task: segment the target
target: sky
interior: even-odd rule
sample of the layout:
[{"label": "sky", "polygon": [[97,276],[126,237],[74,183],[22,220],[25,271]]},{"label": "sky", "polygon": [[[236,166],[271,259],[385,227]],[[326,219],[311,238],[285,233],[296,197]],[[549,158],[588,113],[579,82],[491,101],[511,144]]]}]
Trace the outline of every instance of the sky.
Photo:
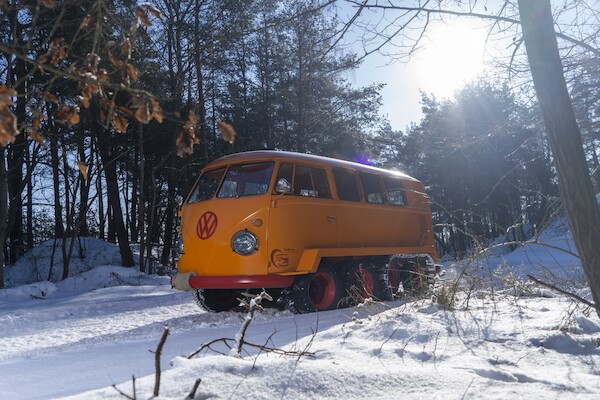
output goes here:
[{"label": "sky", "polygon": [[383,102],[381,113],[388,116],[393,129],[402,131],[413,122],[418,123],[422,115],[420,101],[422,92],[435,95],[437,99],[452,98],[455,90],[486,72],[486,44],[487,30],[481,28],[481,22],[467,18],[450,20],[444,23],[438,22],[430,26],[420,48],[406,61],[395,60],[378,54],[369,55],[358,69],[349,76],[350,83],[358,87],[378,83],[386,84],[382,92]]}]

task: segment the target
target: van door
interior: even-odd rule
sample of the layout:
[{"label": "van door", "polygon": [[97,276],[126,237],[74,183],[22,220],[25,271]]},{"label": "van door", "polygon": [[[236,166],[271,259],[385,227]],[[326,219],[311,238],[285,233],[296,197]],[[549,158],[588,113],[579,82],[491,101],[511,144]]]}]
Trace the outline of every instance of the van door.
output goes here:
[{"label": "van door", "polygon": [[[330,187],[325,169],[311,166],[287,164],[281,164],[275,182],[277,188],[278,181],[282,185],[272,197],[269,219],[268,241],[269,257],[269,272],[274,273],[286,272],[295,270],[304,249],[313,248],[330,248],[338,246],[337,221],[335,203],[331,195]],[[284,191],[285,184],[283,180],[288,183],[288,188]]]}]

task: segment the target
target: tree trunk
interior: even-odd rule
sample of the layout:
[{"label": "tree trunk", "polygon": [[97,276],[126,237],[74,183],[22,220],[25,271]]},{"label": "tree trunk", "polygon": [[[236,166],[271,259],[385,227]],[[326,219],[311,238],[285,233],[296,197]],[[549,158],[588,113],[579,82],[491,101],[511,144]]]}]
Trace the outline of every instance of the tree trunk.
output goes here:
[{"label": "tree trunk", "polygon": [[54,203],[54,230],[55,238],[62,238],[64,234],[64,224],[62,214],[61,194],[60,185],[59,157],[58,152],[58,143],[53,133],[49,134],[51,163],[53,179]]},{"label": "tree trunk", "polygon": [[113,228],[117,238],[121,255],[123,266],[130,267],[135,265],[132,252],[130,246],[127,232],[125,228],[120,201],[117,177],[116,162],[111,155],[109,132],[102,125],[99,120],[99,110],[96,109],[94,115],[92,123],[92,129],[98,140],[98,146],[100,157],[104,170],[106,181],[108,202],[112,213]]},{"label": "tree trunk", "polygon": [[[9,214],[9,225],[8,225],[10,240],[9,262],[14,264],[24,251],[24,242],[23,217],[22,213],[23,209],[22,193],[25,186],[23,178],[24,155],[28,145],[24,131],[16,137],[14,142],[10,144],[8,154],[8,186],[10,203]],[[18,93],[16,104],[16,115],[18,121],[24,121],[26,117],[26,103],[27,97],[24,78],[26,74],[25,61],[18,59],[16,61],[15,76],[17,84],[16,88]]]},{"label": "tree trunk", "polygon": [[597,313],[600,317],[600,239],[600,210],[594,192],[584,153],[581,135],[575,117],[564,76],[554,29],[550,0],[518,0],[519,9],[524,40],[534,84],[556,165],[560,195],[567,214],[573,236],[587,280],[590,286]]},{"label": "tree trunk", "polygon": [[[80,197],[77,227],[78,235],[84,237],[89,235],[89,229],[87,221],[88,201],[89,201],[90,179],[89,175],[87,180],[83,178],[82,174],[79,175],[80,185]],[[88,175],[91,170],[90,166],[93,164],[93,153],[94,149],[90,148],[90,158],[89,162],[86,162],[85,142],[85,133],[84,129],[80,129],[78,143],[79,161],[85,163],[88,171]],[[92,147],[92,141],[90,147]]]},{"label": "tree trunk", "polygon": [[8,190],[7,173],[5,165],[5,148],[0,146],[0,289],[4,287],[4,282],[3,271],[5,263],[5,246],[4,246],[6,237],[8,213]]},{"label": "tree trunk", "polygon": [[27,194],[26,217],[27,226],[26,233],[26,249],[31,250],[34,246],[33,218],[33,185],[31,177],[32,172],[34,167],[31,153],[28,150],[26,154],[27,176]]}]

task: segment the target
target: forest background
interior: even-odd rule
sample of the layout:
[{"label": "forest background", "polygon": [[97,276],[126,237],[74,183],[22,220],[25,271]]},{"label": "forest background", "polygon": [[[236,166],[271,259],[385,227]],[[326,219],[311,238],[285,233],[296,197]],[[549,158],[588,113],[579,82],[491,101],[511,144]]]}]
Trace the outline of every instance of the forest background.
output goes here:
[{"label": "forest background", "polygon": [[[43,279],[56,280],[68,277],[68,255],[77,250],[77,237],[92,236],[119,243],[123,266],[139,265],[141,271],[154,272],[161,266],[172,265],[177,256],[177,203],[188,193],[201,167],[224,154],[255,149],[291,150],[353,160],[404,171],[423,181],[431,198],[437,242],[442,254],[461,258],[500,238],[510,241],[525,239],[540,231],[552,215],[560,211],[557,176],[529,71],[519,27],[517,6],[509,1],[498,2],[500,18],[489,18],[488,41],[505,44],[506,54],[492,59],[493,73],[463,86],[451,100],[422,94],[422,118],[402,131],[393,129],[386,117],[380,114],[382,85],[355,88],[347,78],[368,55],[393,47],[388,56],[409,57],[418,47],[429,23],[434,19],[479,18],[473,2],[436,2],[438,12],[423,12],[424,2],[413,10],[398,10],[416,26],[411,34],[393,35],[371,18],[364,21],[348,10],[363,10],[367,2],[254,0],[250,1],[170,0],[141,5],[133,1],[0,1],[0,218],[1,266],[16,262],[27,250],[48,239],[60,239],[56,251],[62,252],[64,263]],[[564,1],[554,7],[554,17],[567,82],[583,141],[588,169],[599,192],[598,128],[600,108],[598,39],[600,10],[584,1]],[[140,244],[139,260],[134,260],[131,244]],[[350,29],[362,47],[348,41]],[[487,12],[488,1],[476,5]],[[0,266],[0,288],[4,284]]]}]

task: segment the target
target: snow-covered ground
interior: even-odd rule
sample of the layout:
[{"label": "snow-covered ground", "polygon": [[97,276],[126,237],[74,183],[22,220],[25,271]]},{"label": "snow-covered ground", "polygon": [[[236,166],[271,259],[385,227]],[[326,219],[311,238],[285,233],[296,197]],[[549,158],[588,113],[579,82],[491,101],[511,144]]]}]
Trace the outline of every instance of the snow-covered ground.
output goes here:
[{"label": "snow-covered ground", "polygon": [[[185,358],[203,344],[219,338],[235,338],[245,317],[238,312],[208,313],[197,307],[190,294],[171,290],[167,277],[149,276],[119,266],[117,248],[91,239],[84,240],[84,259],[74,261],[71,272],[76,275],[60,283],[36,282],[35,275],[48,277],[50,242],[21,264],[6,268],[10,288],[0,291],[0,399],[125,399],[116,389],[133,398],[133,375],[136,399],[151,398],[155,383],[154,353],[166,325],[170,333],[163,348],[160,399],[184,399],[199,378],[196,399],[218,398],[299,399],[326,398],[491,399],[596,399],[600,398],[600,321],[595,313],[565,297],[520,280],[527,273],[547,272],[586,297],[588,290],[576,287],[582,280],[577,258],[552,248],[532,244],[520,247],[513,252],[466,265],[467,274],[460,274],[465,264],[447,264],[447,277],[464,276],[464,283],[451,311],[441,306],[435,298],[411,299],[326,312],[301,315],[270,309],[264,314],[257,314],[251,323],[245,339],[251,343],[289,351],[303,351],[311,354],[302,357],[261,352],[250,346],[243,347],[240,359],[229,355],[229,350],[220,343],[190,359]],[[557,226],[546,232],[541,242],[572,246],[568,232]],[[488,274],[506,285],[487,286]]]}]

